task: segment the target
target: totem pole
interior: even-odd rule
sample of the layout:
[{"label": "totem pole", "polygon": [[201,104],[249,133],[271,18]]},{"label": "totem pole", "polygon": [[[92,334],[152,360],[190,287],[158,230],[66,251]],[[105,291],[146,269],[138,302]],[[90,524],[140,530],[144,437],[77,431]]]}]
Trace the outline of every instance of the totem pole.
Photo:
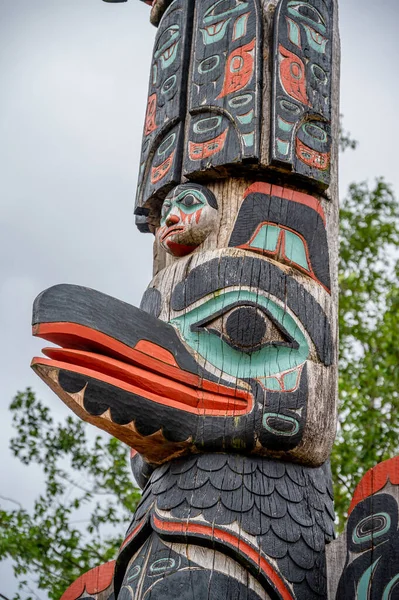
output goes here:
[{"label": "totem pole", "polygon": [[329,457],[336,430],[338,193],[339,47],[337,0],[153,0],[151,22],[158,27],[151,69],[135,210],[139,231],[155,235],[154,276],[138,309],[94,290],[71,285],[58,285],[43,292],[34,303],[33,334],[57,344],[32,361],[34,370],[79,417],[106,431],[132,448],[132,470],[144,492],[116,561],[80,577],[62,599],[132,600],[155,599],[311,600],[327,598],[325,546],[334,538],[334,517]]}]

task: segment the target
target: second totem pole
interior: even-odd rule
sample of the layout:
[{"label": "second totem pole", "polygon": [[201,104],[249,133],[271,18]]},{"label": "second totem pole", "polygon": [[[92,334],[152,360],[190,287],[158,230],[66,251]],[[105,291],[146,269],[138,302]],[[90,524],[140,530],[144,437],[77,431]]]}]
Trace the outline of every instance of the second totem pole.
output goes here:
[{"label": "second totem pole", "polygon": [[318,600],[327,598],[325,546],[334,536],[334,517],[329,457],[336,430],[337,372],[337,312],[339,69],[338,1],[332,0],[154,0],[150,19],[157,27],[144,128],[135,213],[139,231],[155,235],[154,275],[139,309],[84,287],[61,285],[44,291],[34,303],[33,333],[60,346],[44,350],[47,358],[35,358],[32,367],[74,412],[82,418],[112,434],[132,448],[132,469],[144,492],[115,565],[109,566],[105,579],[82,580],[65,598],[198,600],[230,598],[236,600]]}]

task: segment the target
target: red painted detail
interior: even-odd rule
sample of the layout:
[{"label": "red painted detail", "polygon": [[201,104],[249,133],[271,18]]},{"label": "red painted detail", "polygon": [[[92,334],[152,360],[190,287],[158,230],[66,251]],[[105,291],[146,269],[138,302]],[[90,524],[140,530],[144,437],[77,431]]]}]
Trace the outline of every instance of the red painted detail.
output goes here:
[{"label": "red painted detail", "polygon": [[305,105],[310,106],[309,100],[307,96],[306,87],[306,75],[305,66],[302,60],[296,55],[285,48],[280,44],[279,48],[280,58],[280,77],[281,83],[284,89],[289,96]]},{"label": "red painted detail", "polygon": [[172,225],[174,225],[180,222],[180,220],[179,216],[171,214],[167,216],[166,221],[165,221],[167,226],[169,227]]},{"label": "red painted detail", "polygon": [[115,567],[115,561],[112,561],[91,570],[80,577],[65,591],[60,600],[76,600],[81,597],[84,592],[90,595],[96,595],[106,590],[112,583]]},{"label": "red painted detail", "polygon": [[179,368],[177,363],[172,353],[165,349],[153,343],[146,340],[141,340],[135,345],[135,350],[156,358],[160,361],[173,366]]},{"label": "red painted detail", "polygon": [[228,128],[217,137],[202,143],[197,143],[189,141],[189,146],[188,150],[189,154],[189,158],[193,161],[200,160],[207,158],[216,154],[223,150],[227,138]]},{"label": "red painted detail", "polygon": [[147,136],[157,129],[156,118],[157,96],[154,92],[148,99],[147,109],[146,113],[144,131],[144,135]]},{"label": "red painted detail", "polygon": [[309,147],[302,142],[297,137],[296,142],[296,154],[298,159],[307,165],[313,168],[320,170],[328,170],[330,163],[330,153],[323,153],[315,150]]},{"label": "red painted detail", "polygon": [[399,485],[399,455],[393,458],[379,464],[367,472],[358,485],[353,496],[350,507],[348,511],[349,516],[358,503],[383,489],[388,482],[394,485]]},{"label": "red painted detail", "polygon": [[112,359],[91,353],[84,353],[74,350],[70,351],[63,349],[44,348],[43,352],[50,356],[51,360],[40,358],[33,358],[32,366],[42,365],[79,374],[108,384],[114,387],[145,398],[153,403],[171,407],[186,412],[202,415],[224,416],[246,414],[248,410],[248,402],[202,391],[168,379],[142,369],[121,363]]},{"label": "red painted detail", "polygon": [[120,553],[133,539],[142,529],[146,522],[146,518],[144,518],[135,528],[125,539],[122,544],[119,550]]},{"label": "red painted detail", "polygon": [[162,180],[170,170],[173,164],[174,159],[175,155],[175,150],[167,158],[167,159],[159,165],[151,168],[151,184],[155,184]]},{"label": "red painted detail", "polygon": [[300,192],[287,188],[262,182],[256,182],[247,188],[244,193],[244,198],[253,193],[260,193],[278,197],[305,205],[316,211],[321,217],[325,225],[326,223],[326,219],[324,211],[321,204],[321,201],[316,198],[305,193]]},{"label": "red painted detail", "polygon": [[201,208],[196,211],[196,212],[191,215],[195,217],[194,218],[197,225],[198,224],[200,220],[203,209]]},{"label": "red painted detail", "polygon": [[[131,348],[127,358],[133,365],[108,356],[90,351],[76,349],[76,337],[75,347],[63,348],[46,348],[42,351],[51,359],[33,358],[32,367],[42,365],[79,374],[102,381],[130,393],[141,396],[154,403],[164,405],[195,414],[220,416],[246,414],[252,410],[253,398],[249,392],[228,387],[205,380],[157,359],[157,345],[153,344],[153,357]],[[152,372],[147,371],[146,364],[157,365]],[[159,352],[163,358],[164,349],[160,347]],[[47,335],[46,339],[52,338],[54,341],[54,335]],[[107,349],[108,354],[112,353],[112,347]],[[147,352],[151,347],[146,347]]]},{"label": "red painted detail", "polygon": [[244,89],[249,83],[253,76],[255,64],[254,56],[255,54],[255,38],[252,41],[245,45],[234,50],[229,56],[226,63],[224,82],[222,90],[217,98],[220,99],[234,92]]},{"label": "red painted detail", "polygon": [[153,514],[152,519],[155,529],[161,532],[175,534],[196,534],[205,536],[213,540],[228,544],[241,554],[246,556],[249,560],[259,568],[279,593],[282,600],[295,600],[285,582],[266,559],[260,555],[259,550],[255,548],[241,537],[237,536],[231,532],[223,529],[213,527],[212,525],[203,524],[192,522],[182,522],[164,521]]},{"label": "red painted detail", "polygon": [[[151,342],[142,340],[137,343],[136,347],[132,348],[101,332],[75,323],[61,322],[63,323],[44,323],[33,326],[32,331],[33,336],[42,338],[66,349],[74,349],[83,351],[90,355],[92,353],[101,354],[105,358],[113,358],[125,364],[132,364],[159,375],[163,375],[168,379],[172,379],[198,389],[243,400],[252,407],[252,394],[246,391],[216,383],[180,369],[180,367],[165,363],[165,349]],[[137,348],[143,348],[144,343],[145,353]],[[34,360],[41,361],[40,357]],[[147,378],[152,377],[148,373]]]},{"label": "red painted detail", "polygon": [[173,255],[177,257],[181,257],[185,256],[189,254],[198,247],[199,244],[195,245],[187,245],[174,242],[171,240],[166,240],[166,244],[170,250]]}]

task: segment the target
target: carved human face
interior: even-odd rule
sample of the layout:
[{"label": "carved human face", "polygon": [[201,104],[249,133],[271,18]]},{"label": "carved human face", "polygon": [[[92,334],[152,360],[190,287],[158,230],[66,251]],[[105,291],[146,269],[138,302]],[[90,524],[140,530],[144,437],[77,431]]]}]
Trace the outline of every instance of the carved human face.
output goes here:
[{"label": "carved human face", "polygon": [[189,254],[204,242],[216,225],[217,219],[217,204],[214,195],[205,187],[193,184],[183,184],[173,189],[166,197],[162,207],[160,227],[157,231],[156,235],[162,247],[170,254],[179,257]]}]

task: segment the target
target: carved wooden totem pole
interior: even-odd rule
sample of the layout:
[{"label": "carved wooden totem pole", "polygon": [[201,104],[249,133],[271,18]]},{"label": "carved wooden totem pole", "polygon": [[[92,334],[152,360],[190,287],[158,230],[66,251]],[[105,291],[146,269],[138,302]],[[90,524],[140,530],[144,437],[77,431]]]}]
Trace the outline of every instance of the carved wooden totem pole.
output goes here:
[{"label": "carved wooden totem pole", "polygon": [[[139,231],[155,234],[154,277],[138,309],[91,289],[62,284],[44,291],[34,302],[33,334],[56,344],[33,362],[33,369],[78,416],[112,434],[132,448],[132,469],[144,492],[116,561],[82,576],[65,594],[63,599],[174,600],[307,600],[328,598],[325,547],[334,537],[334,517],[329,457],[336,430],[338,197],[337,192],[339,49],[337,0],[154,0],[150,20],[158,27],[152,61],[135,212]],[[350,558],[342,580],[331,584],[331,598],[353,598],[333,589],[345,585],[345,577],[361,579],[365,553],[356,557],[349,541]],[[398,517],[392,505],[390,525],[397,528]],[[380,517],[384,540],[389,533]],[[367,553],[369,547],[361,542],[358,549]],[[352,515],[348,526],[358,530]]]}]

